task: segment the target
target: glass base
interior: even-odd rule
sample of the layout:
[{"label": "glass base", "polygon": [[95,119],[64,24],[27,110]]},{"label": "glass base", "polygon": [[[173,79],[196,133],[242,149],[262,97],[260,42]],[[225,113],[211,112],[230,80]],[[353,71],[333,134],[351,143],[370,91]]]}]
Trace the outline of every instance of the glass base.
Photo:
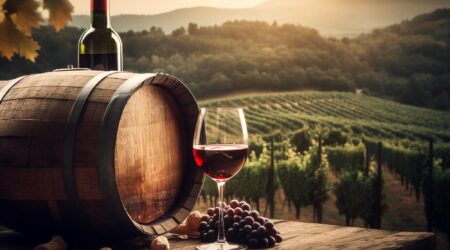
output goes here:
[{"label": "glass base", "polygon": [[226,243],[213,242],[215,243],[206,244],[197,246],[196,249],[199,250],[244,250],[249,248],[247,246],[238,244],[225,242]]}]

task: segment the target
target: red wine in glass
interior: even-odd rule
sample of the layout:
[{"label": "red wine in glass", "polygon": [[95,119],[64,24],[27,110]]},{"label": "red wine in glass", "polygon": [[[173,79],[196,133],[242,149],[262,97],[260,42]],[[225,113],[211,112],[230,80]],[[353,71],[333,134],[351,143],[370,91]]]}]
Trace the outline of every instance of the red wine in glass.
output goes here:
[{"label": "red wine in glass", "polygon": [[207,145],[197,145],[193,147],[193,153],[195,161],[198,167],[202,169],[206,175],[217,181],[227,180],[231,178],[238,173],[245,163],[247,156],[248,150],[248,146],[244,144],[209,144]]},{"label": "red wine in glass", "polygon": [[226,241],[224,218],[223,207],[224,209],[224,189],[226,182],[238,173],[245,164],[248,152],[248,135],[243,108],[211,107],[213,108],[201,108],[199,114],[194,134],[192,150],[196,165],[210,178],[217,183],[219,197],[218,198],[219,214],[217,232],[217,241],[213,243],[196,246],[197,250],[243,250],[248,248],[244,245],[236,244],[231,244]]}]

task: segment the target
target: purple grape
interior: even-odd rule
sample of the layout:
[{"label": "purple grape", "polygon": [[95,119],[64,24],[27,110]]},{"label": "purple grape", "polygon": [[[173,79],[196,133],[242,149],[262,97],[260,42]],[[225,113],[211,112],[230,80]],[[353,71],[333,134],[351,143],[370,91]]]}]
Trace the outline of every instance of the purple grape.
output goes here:
[{"label": "purple grape", "polygon": [[234,209],[238,207],[239,205],[239,201],[234,199],[234,200],[231,201],[229,205],[230,205],[230,207]]},{"label": "purple grape", "polygon": [[252,223],[252,228],[256,230],[261,226],[261,224],[257,222],[253,222],[255,223]]},{"label": "purple grape", "polygon": [[259,235],[257,230],[252,230],[250,234],[250,237],[255,238],[259,238]]},{"label": "purple grape", "polygon": [[240,226],[239,223],[235,222],[234,222],[232,226],[233,229],[235,229],[235,231],[239,230]]},{"label": "purple grape", "polygon": [[266,235],[267,230],[266,229],[264,226],[259,226],[257,229],[259,234],[262,235]]},{"label": "purple grape", "polygon": [[214,208],[210,208],[207,210],[207,214],[210,216],[214,216],[215,211]]},{"label": "purple grape", "polygon": [[199,224],[199,229],[200,231],[204,231],[206,228],[207,226],[208,228],[208,222],[204,221],[201,221],[200,226]]},{"label": "purple grape", "polygon": [[232,225],[234,221],[233,222],[233,217],[231,217],[227,215],[225,215],[223,219],[224,219],[224,222],[225,226],[230,226]]},{"label": "purple grape", "polygon": [[246,223],[245,219],[243,219],[239,221],[239,224],[242,229],[246,224]]},{"label": "purple grape", "polygon": [[251,248],[258,248],[258,244],[259,242],[257,238],[250,238],[248,241],[248,246]]},{"label": "purple grape", "polygon": [[226,235],[227,240],[231,240],[235,238],[235,230],[232,228],[231,228],[227,230]]},{"label": "purple grape", "polygon": [[234,214],[237,215],[241,215],[243,211],[242,208],[238,207],[237,206],[234,210]]},{"label": "purple grape", "polygon": [[220,214],[219,213],[220,208],[219,207],[215,207],[214,210],[214,214],[216,215]]},{"label": "purple grape", "polygon": [[255,210],[253,210],[250,212],[250,216],[251,216],[256,220],[259,216],[259,212]]},{"label": "purple grape", "polygon": [[205,233],[201,233],[200,239],[202,240],[200,241],[207,242],[208,240],[208,234],[206,231]]},{"label": "purple grape", "polygon": [[208,242],[209,241],[215,241],[217,237],[217,233],[213,230],[209,230],[207,233]]},{"label": "purple grape", "polygon": [[279,234],[277,234],[274,236],[276,243],[279,243],[283,241],[281,240],[283,240],[281,235]]},{"label": "purple grape", "polygon": [[235,213],[234,209],[232,208],[231,208],[227,210],[227,214],[231,217],[233,217]]},{"label": "purple grape", "polygon": [[245,244],[246,242],[246,234],[243,228],[240,228],[238,231],[238,237],[237,242]]},{"label": "purple grape", "polygon": [[260,217],[256,218],[256,221],[260,223],[262,225],[266,224],[265,223],[264,217]]},{"label": "purple grape", "polygon": [[234,222],[238,222],[239,224],[239,221],[243,218],[240,216],[236,215],[233,217],[234,221]]},{"label": "purple grape", "polygon": [[268,246],[271,247],[273,247],[275,245],[276,241],[274,237],[273,236],[269,236],[271,237],[268,237],[268,242],[269,242]]},{"label": "purple grape", "polygon": [[201,221],[206,221],[207,222],[210,218],[210,216],[209,215],[205,215],[201,217]]},{"label": "purple grape", "polygon": [[248,216],[249,216],[249,212],[247,210],[243,210],[243,212],[241,214],[242,217],[244,218]]},{"label": "purple grape", "polygon": [[266,228],[266,229],[271,230],[269,229],[274,229],[274,224],[273,223],[269,221],[270,222],[267,222],[263,224]]},{"label": "purple grape", "polygon": [[245,204],[241,206],[242,209],[248,211],[250,210],[250,205],[249,204]]},{"label": "purple grape", "polygon": [[275,237],[278,233],[277,232],[274,228],[270,228],[270,229],[266,227],[267,231],[271,234],[270,235]]},{"label": "purple grape", "polygon": [[253,217],[249,216],[248,216],[246,217],[245,218],[245,222],[247,225],[251,225],[255,222],[254,221]]},{"label": "purple grape", "polygon": [[245,225],[244,227],[244,231],[247,233],[251,233],[252,229],[252,226],[248,225]]},{"label": "purple grape", "polygon": [[263,237],[259,239],[258,246],[261,248],[268,248],[269,246],[269,240],[265,237]]}]

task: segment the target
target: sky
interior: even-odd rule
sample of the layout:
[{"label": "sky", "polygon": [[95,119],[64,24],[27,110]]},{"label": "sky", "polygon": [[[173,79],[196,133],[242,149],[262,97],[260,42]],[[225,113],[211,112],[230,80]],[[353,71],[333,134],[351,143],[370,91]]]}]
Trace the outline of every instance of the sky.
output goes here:
[{"label": "sky", "polygon": [[[170,11],[176,9],[189,7],[202,6],[229,8],[243,8],[256,6],[266,0],[162,0],[158,1],[154,0],[110,0],[110,15],[127,14],[155,14]],[[89,10],[90,0],[70,0],[74,7],[74,14],[88,14]]]}]

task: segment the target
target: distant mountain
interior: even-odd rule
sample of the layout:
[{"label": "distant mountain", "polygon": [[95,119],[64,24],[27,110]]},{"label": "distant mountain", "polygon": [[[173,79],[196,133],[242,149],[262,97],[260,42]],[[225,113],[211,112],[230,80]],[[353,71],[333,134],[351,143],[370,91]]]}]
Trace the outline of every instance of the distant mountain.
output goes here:
[{"label": "distant mountain", "polygon": [[[204,26],[217,25],[230,20],[260,20],[270,22],[301,24],[315,28],[323,35],[340,37],[345,36],[355,36],[361,33],[368,32],[375,28],[384,26],[411,18],[418,14],[431,11],[437,8],[450,7],[450,0],[270,0],[250,9],[227,9],[204,7],[197,7],[174,10],[170,12],[153,15],[120,15],[112,17],[112,22],[116,30],[120,32],[131,30],[137,31],[148,29],[153,26],[161,27],[164,31],[168,32],[192,22]],[[89,23],[89,16],[74,16],[71,25],[78,27],[87,27]]]},{"label": "distant mountain", "polygon": [[384,27],[388,25],[412,18],[417,15],[422,13],[429,12],[435,9],[450,6],[450,0],[349,0],[270,0],[257,7],[257,9],[270,11],[274,16],[278,16],[278,20],[281,22],[300,24],[318,29],[323,35],[332,35],[341,36],[346,34],[351,35],[355,33],[368,32],[376,28]]}]

